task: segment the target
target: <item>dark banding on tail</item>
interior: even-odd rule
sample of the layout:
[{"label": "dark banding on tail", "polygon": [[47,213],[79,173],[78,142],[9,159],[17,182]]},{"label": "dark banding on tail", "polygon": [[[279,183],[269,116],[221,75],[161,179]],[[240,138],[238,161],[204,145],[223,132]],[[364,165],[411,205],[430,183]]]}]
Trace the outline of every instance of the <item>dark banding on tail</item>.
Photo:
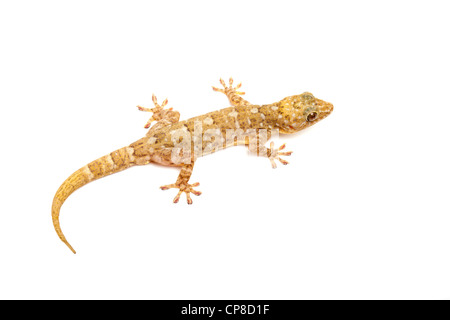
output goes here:
[{"label": "dark banding on tail", "polygon": [[60,208],[68,197],[76,190],[90,182],[106,176],[123,170],[135,165],[134,148],[130,147],[125,147],[115,151],[92,162],[76,171],[66,179],[57,191],[54,197],[52,207],[52,218],[54,227],[59,237],[70,249],[74,254],[76,252],[66,239],[61,229],[59,220]]}]

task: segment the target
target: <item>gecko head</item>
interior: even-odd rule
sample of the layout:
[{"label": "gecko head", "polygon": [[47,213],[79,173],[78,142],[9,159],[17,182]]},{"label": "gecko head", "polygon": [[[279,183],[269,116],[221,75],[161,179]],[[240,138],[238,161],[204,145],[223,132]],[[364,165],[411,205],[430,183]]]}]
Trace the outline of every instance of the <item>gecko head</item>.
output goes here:
[{"label": "gecko head", "polygon": [[285,98],[279,102],[280,115],[279,116],[278,125],[280,129],[280,133],[293,133],[299,131],[316,123],[328,116],[333,110],[333,106],[331,103],[318,99],[308,92],[305,92],[301,94]]}]

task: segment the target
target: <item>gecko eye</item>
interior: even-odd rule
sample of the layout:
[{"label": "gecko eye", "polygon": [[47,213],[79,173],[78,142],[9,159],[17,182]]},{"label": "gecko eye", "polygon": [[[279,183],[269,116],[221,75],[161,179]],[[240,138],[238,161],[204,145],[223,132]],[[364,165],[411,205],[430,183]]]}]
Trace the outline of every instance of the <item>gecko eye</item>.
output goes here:
[{"label": "gecko eye", "polygon": [[312,112],[308,114],[306,119],[308,120],[306,121],[313,121],[317,119],[318,113],[316,112]]}]

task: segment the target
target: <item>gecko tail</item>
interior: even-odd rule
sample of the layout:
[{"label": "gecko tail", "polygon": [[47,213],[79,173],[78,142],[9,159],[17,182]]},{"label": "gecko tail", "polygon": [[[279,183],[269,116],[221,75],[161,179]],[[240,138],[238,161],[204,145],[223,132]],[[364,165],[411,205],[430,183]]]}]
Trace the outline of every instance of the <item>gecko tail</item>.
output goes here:
[{"label": "gecko tail", "polygon": [[90,182],[106,176],[126,169],[134,165],[134,149],[131,147],[125,147],[115,151],[92,162],[76,171],[66,179],[57,191],[54,197],[52,205],[52,219],[55,230],[60,239],[68,246],[71,251],[75,254],[76,252],[65,237],[61,229],[59,219],[60,211],[61,207],[67,198],[75,191]]}]

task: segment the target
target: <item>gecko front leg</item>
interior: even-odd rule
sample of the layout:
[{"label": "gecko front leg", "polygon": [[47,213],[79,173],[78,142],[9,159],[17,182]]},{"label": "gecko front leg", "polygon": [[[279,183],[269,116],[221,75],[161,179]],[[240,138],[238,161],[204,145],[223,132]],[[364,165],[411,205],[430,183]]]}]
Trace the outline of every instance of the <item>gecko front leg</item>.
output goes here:
[{"label": "gecko front leg", "polygon": [[161,105],[158,104],[156,96],[153,93],[152,100],[155,106],[154,108],[145,108],[141,106],[137,106],[140,111],[149,112],[153,113],[149,120],[147,122],[144,128],[148,129],[153,121],[161,122],[159,121],[165,121],[169,124],[178,122],[180,117],[180,113],[176,111],[172,111],[174,108],[164,109],[168,102],[168,98],[164,100]]},{"label": "gecko front leg", "polygon": [[282,156],[290,156],[293,152],[291,151],[279,152],[284,149],[286,145],[284,144],[279,147],[280,148],[275,149],[273,140],[270,144],[270,149],[266,148],[265,152],[271,163],[274,170],[277,166],[275,162],[275,160],[277,160],[284,165],[290,164],[289,163],[289,162],[279,157]]},{"label": "gecko front leg", "polygon": [[267,157],[270,161],[273,169],[277,168],[275,160],[277,160],[284,165],[286,165],[290,163],[279,156],[289,156],[294,152],[290,151],[279,152],[285,149],[286,145],[284,144],[279,147],[280,148],[275,148],[275,145],[273,141],[270,144],[270,148],[265,147],[257,141],[256,143],[249,143],[249,139],[245,139],[242,144],[246,145],[251,153],[255,153],[256,155],[261,156]]},{"label": "gecko front leg", "polygon": [[233,83],[233,79],[230,77],[229,81],[229,85],[227,86],[224,80],[220,78],[220,82],[224,88],[224,89],[217,88],[213,86],[214,87],[212,87],[214,91],[221,92],[225,94],[229,100],[230,104],[236,107],[239,106],[245,106],[250,105],[252,104],[240,96],[245,94],[245,92],[238,91],[236,90],[240,88],[242,84],[243,83],[239,83],[236,87],[232,87]]},{"label": "gecko front leg", "polygon": [[162,186],[160,188],[163,190],[167,190],[171,188],[178,188],[179,190],[178,194],[175,197],[173,202],[177,204],[183,191],[186,195],[188,205],[193,203],[193,202],[190,196],[190,192],[197,196],[201,195],[201,192],[193,189],[193,187],[199,186],[198,182],[190,184],[188,182],[192,173],[194,162],[183,166],[177,179],[176,183]]}]

